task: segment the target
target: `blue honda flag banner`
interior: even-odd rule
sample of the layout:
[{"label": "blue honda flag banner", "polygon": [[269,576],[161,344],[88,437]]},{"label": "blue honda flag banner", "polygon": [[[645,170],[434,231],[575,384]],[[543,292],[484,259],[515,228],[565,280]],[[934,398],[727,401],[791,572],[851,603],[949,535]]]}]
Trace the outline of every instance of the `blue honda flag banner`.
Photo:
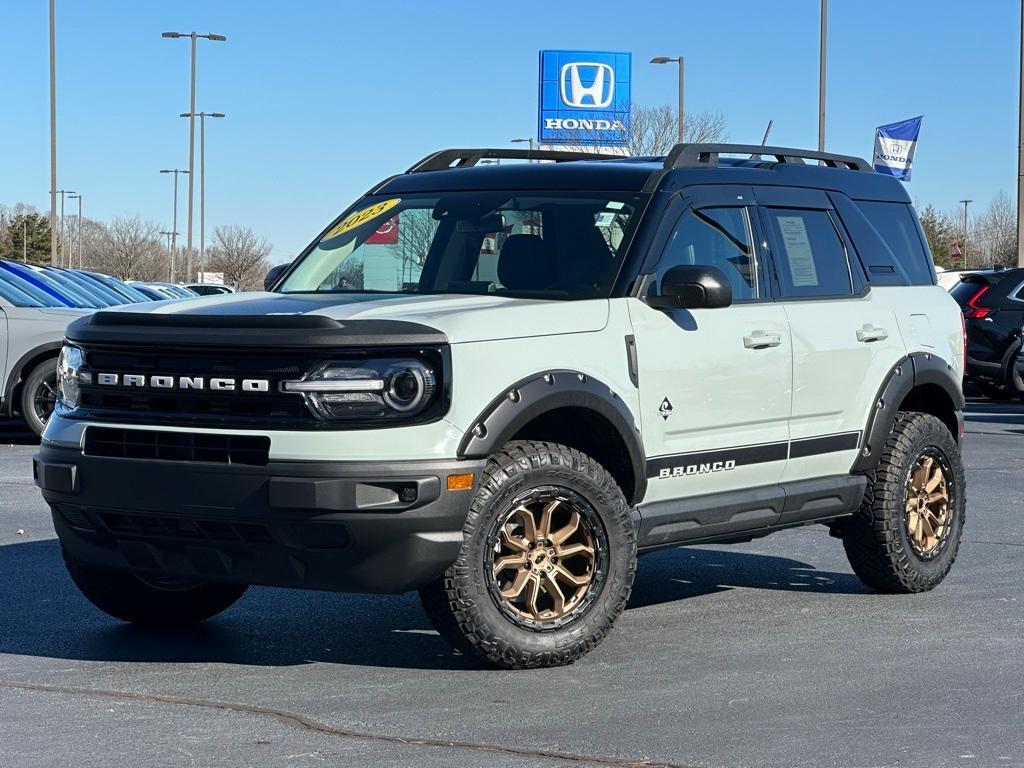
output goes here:
[{"label": "blue honda flag banner", "polygon": [[873,159],[873,165],[876,172],[892,175],[903,181],[910,181],[912,165],[923,116],[919,116],[898,122],[880,126],[876,130]]}]

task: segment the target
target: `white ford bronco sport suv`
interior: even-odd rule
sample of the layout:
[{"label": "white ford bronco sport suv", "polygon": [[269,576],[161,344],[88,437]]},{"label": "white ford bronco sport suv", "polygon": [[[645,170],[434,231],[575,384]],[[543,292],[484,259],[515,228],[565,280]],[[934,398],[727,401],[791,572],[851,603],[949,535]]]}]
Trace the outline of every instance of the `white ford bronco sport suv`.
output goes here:
[{"label": "white ford bronco sport suv", "polygon": [[[115,618],[157,626],[204,621],[233,604],[250,584],[358,592],[418,592],[439,634],[465,653],[511,669],[570,663],[600,643],[628,602],[639,553],[685,544],[742,542],[793,526],[824,523],[842,542],[856,575],[883,593],[928,591],[943,579],[955,559],[965,519],[965,480],[961,462],[963,331],[960,308],[940,286],[915,213],[902,186],[858,158],[774,147],[680,145],[664,158],[612,158],[565,152],[481,149],[440,151],[381,183],[339,217],[263,293],[235,294],[98,312],[69,326],[59,366],[59,401],[33,465],[72,577],[87,598]],[[526,158],[551,162],[478,165],[481,158]]]}]

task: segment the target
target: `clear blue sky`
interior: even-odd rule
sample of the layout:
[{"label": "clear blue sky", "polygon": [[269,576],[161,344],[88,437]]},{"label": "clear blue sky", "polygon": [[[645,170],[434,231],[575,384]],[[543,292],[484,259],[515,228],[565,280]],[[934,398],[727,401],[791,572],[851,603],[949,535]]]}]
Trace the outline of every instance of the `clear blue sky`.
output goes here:
[{"label": "clear blue sky", "polygon": [[[170,228],[171,180],[159,168],[187,165],[187,122],[176,115],[188,109],[188,41],[160,39],[164,29],[227,34],[227,43],[200,42],[197,110],[227,112],[227,119],[207,125],[207,232],[216,224],[247,225],[273,243],[276,260],[293,255],[337,212],[378,180],[402,169],[431,150],[445,146],[504,145],[512,137],[533,135],[536,129],[537,52],[545,47],[633,51],[635,103],[675,103],[675,70],[645,63],[654,55],[687,56],[687,109],[723,112],[731,140],[756,143],[771,117],[775,144],[809,147],[816,145],[818,1],[810,0],[526,2],[417,1],[235,0],[58,0],[59,185],[83,192],[86,214],[103,219],[136,213]],[[1001,189],[1013,195],[1016,171],[1019,4],[1014,0],[979,0],[972,4],[943,0],[832,0],[830,17],[828,149],[870,157],[875,125],[925,114],[910,192],[915,199],[948,209],[965,196],[984,204]],[[20,0],[4,4],[0,67],[5,85],[0,116],[0,203],[28,202],[46,211],[49,185],[47,1]]]}]

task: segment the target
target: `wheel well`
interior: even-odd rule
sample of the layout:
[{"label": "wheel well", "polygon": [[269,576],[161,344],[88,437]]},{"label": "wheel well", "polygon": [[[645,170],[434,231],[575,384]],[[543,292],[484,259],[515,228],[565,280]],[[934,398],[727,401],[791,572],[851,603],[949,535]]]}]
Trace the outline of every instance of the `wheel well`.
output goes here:
[{"label": "wheel well", "polygon": [[901,402],[898,410],[928,413],[937,417],[947,426],[955,440],[959,441],[959,428],[955,405],[951,397],[941,386],[934,384],[922,384],[911,390]]},{"label": "wheel well", "polygon": [[524,425],[512,438],[547,441],[562,444],[585,453],[603,466],[617,482],[627,500],[632,500],[637,489],[637,481],[628,447],[617,429],[604,417],[592,410],[580,407],[562,407],[545,412]]},{"label": "wheel well", "polygon": [[11,380],[8,385],[8,400],[6,406],[9,414],[13,414],[20,409],[21,390],[25,379],[40,363],[58,356],[60,351],[60,346],[53,348],[41,350],[21,362],[19,367],[11,373]]}]

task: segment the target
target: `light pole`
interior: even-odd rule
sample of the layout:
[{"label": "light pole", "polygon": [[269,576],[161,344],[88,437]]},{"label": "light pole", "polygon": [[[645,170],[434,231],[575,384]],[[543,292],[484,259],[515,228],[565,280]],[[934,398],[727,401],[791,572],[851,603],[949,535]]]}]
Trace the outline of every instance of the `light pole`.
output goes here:
[{"label": "light pole", "polygon": [[196,54],[197,40],[201,38],[213,41],[226,41],[226,36],[217,34],[198,34],[194,31],[190,33],[168,32],[162,33],[162,37],[171,39],[184,38],[190,38],[191,42],[190,96],[189,143],[189,166],[188,171],[190,175],[188,194],[187,253],[187,270],[190,275],[192,271],[193,223],[193,195],[194,185],[193,181],[195,132],[194,128],[195,106]]},{"label": "light pole", "polygon": [[162,174],[170,173],[174,175],[173,194],[172,234],[171,238],[170,257],[170,282],[174,283],[174,272],[176,245],[177,227],[177,202],[178,174],[189,174],[190,172],[186,170],[176,169],[163,169],[159,171]]},{"label": "light pole", "polygon": [[968,250],[967,246],[968,228],[968,204],[974,201],[971,199],[965,199],[958,201],[964,206],[963,227],[963,239],[964,245],[962,251],[962,255],[964,262],[964,268],[968,268]]},{"label": "light pole", "polygon": [[685,96],[685,57],[681,56],[675,57],[660,56],[651,59],[649,63],[656,64],[665,64],[678,61],[678,143],[685,143],[684,94]]},{"label": "light pole", "polygon": [[818,152],[824,152],[825,148],[826,87],[827,37],[828,0],[821,0],[819,47],[819,104],[818,127]]},{"label": "light pole", "polygon": [[51,265],[57,265],[57,246],[54,236],[56,225],[57,166],[56,131],[56,54],[55,31],[55,0],[49,0],[49,57],[50,91],[50,160],[51,164],[50,205],[50,212],[49,216],[51,247]]},{"label": "light pole", "polygon": [[169,254],[171,249],[172,238],[176,237],[180,233],[173,231],[160,231],[158,234],[166,236],[167,242],[167,248]]},{"label": "light pole", "polygon": [[1021,3],[1021,15],[1020,61],[1019,80],[1020,99],[1019,104],[1018,162],[1018,187],[1017,210],[1017,246],[1018,266],[1024,267],[1024,2]]},{"label": "light pole", "polygon": [[[78,199],[78,209],[77,226],[78,230],[77,245],[78,269],[82,269],[82,195],[76,193],[68,196],[68,199]],[[71,267],[71,260],[69,255],[68,266]]]},{"label": "light pole", "polygon": [[[199,270],[200,274],[198,282],[203,283],[205,272],[205,117],[224,118],[225,114],[216,112],[201,112],[197,114],[200,118],[200,234],[199,257]],[[181,113],[181,117],[193,118],[197,115],[192,113]],[[192,277],[190,272],[187,280],[191,281]]]},{"label": "light pole", "polygon": [[[532,154],[534,147],[534,140],[531,136],[531,138],[514,138],[510,140],[510,143],[528,143],[529,152]],[[534,161],[532,156],[528,158],[528,163],[533,163]]]},{"label": "light pole", "polygon": [[[51,190],[51,194],[54,199],[57,194],[61,195],[60,216],[60,224],[59,231],[57,235],[60,243],[59,256],[59,266],[63,266],[64,258],[64,246],[65,224],[64,212],[65,208],[65,196],[77,194],[73,191],[65,190]],[[51,227],[51,241],[54,237],[54,231]],[[58,261],[54,260],[52,262],[56,265]]]}]

